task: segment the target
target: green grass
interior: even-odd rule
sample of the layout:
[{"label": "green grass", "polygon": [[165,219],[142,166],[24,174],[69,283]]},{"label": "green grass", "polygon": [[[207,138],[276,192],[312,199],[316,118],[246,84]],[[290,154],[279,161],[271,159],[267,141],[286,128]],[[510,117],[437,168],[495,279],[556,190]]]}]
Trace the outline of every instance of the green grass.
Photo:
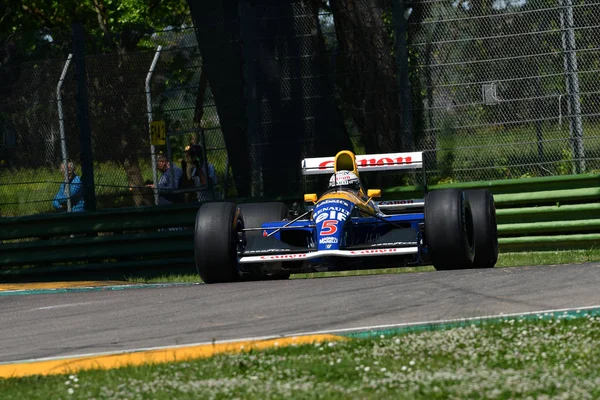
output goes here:
[{"label": "green grass", "polygon": [[595,262],[600,262],[600,249],[590,249],[588,250],[569,250],[551,251],[537,252],[515,253],[500,253],[497,267],[528,266],[543,265],[576,264]]},{"label": "green grass", "polygon": [[[11,170],[0,169],[0,216],[17,216],[57,212],[52,206],[52,202],[61,183],[64,179],[59,170],[48,167]],[[130,192],[126,173],[122,165],[112,162],[94,163],[94,172],[95,190],[98,209],[107,208],[133,207],[134,203]],[[140,166],[143,180],[152,180],[153,176],[152,167],[148,161],[140,159]],[[214,165],[220,178],[224,176],[225,164],[224,159]],[[234,186],[230,176],[230,190]],[[81,168],[76,171],[81,174]],[[160,179],[160,170],[157,175]],[[180,166],[179,160],[176,165]]]},{"label": "green grass", "polygon": [[[15,216],[57,212],[52,206],[52,202],[61,183],[64,179],[59,170],[48,167],[39,167],[41,168],[10,170],[0,171],[0,204],[2,208],[1,216]],[[129,188],[125,171],[122,166],[111,162],[94,164],[94,180],[96,185],[95,192],[100,204],[105,197],[111,197],[111,207],[132,206],[131,196],[127,195]],[[140,165],[144,178],[151,179],[152,175],[151,166],[147,163]],[[81,175],[81,168],[76,171]]]},{"label": "green grass", "polygon": [[522,398],[545,399],[554,398],[567,399],[600,398],[600,380],[600,317],[582,312],[577,318],[562,315],[536,319],[513,318],[479,323],[468,323],[456,328],[399,334],[383,333],[364,339],[336,342],[327,342],[234,354],[224,354],[205,359],[185,360],[175,363],[148,365],[110,370],[95,370],[55,376],[0,379],[1,399],[235,399],[513,399]]},{"label": "green grass", "polygon": [[[569,138],[570,136],[568,123],[560,125],[553,123],[543,123],[542,127],[544,160],[547,164],[539,165],[540,160],[536,128],[534,124],[509,127],[496,126],[478,127],[476,131],[469,131],[458,127],[446,133],[442,132],[438,138],[438,148],[445,149],[437,153],[439,162],[444,162],[444,155],[452,154],[453,160],[451,166],[446,165],[439,173],[429,173],[430,184],[435,184],[440,180],[446,183],[505,179],[554,175],[567,175],[575,173]],[[590,160],[585,164],[588,172],[600,170],[600,126],[590,121],[584,121],[584,144],[586,155]]]}]

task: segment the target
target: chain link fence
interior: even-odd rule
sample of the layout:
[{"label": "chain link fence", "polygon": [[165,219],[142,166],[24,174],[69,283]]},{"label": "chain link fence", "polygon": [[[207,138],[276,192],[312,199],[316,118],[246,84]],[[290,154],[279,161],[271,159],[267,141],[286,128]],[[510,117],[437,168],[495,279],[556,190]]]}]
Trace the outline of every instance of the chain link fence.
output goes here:
[{"label": "chain link fence", "polygon": [[423,94],[421,102],[415,104],[422,121],[420,148],[436,153],[428,173],[442,181],[490,180],[599,171],[600,167],[600,105],[599,58],[600,40],[596,32],[600,24],[598,2],[571,0],[500,0],[484,2],[434,0],[421,2],[415,11],[421,20],[410,22],[411,54],[414,58],[415,89]]},{"label": "chain link fence", "polygon": [[[63,119],[64,140],[62,140],[57,107],[57,96],[63,95],[63,110],[66,116],[71,113],[74,106],[70,76],[65,79],[63,90],[59,91],[58,85],[66,59],[63,55],[64,47],[57,43],[68,39],[60,32],[47,31],[43,33],[30,34],[22,33],[3,39],[2,56],[3,62],[0,69],[0,215],[21,215],[34,213],[38,210],[48,210],[62,180],[59,165],[62,155],[62,144],[74,151],[78,148],[78,137],[73,132],[73,120]],[[39,61],[27,61],[37,57],[45,57]]]},{"label": "chain link fence", "polygon": [[[169,156],[174,164],[181,167],[185,154],[185,147],[191,144],[204,144],[205,156],[215,168],[219,184],[215,189],[221,198],[229,180],[227,155],[210,89],[202,79],[202,64],[193,28],[154,33],[147,42],[148,51],[125,54],[88,55],[85,60],[87,78],[88,110],[94,166],[95,195],[98,209],[131,206],[147,206],[155,203],[152,189],[147,185],[156,183],[153,174],[154,156],[161,153]],[[75,74],[71,57],[53,58],[71,50],[69,45],[56,51],[47,51],[45,60],[0,66],[3,96],[0,100],[0,125],[2,134],[0,144],[0,215],[6,216],[35,214],[56,211],[53,201],[64,179],[59,166],[66,160],[73,160],[76,174],[81,175],[81,146],[79,132]],[[154,121],[164,120],[168,139],[165,145],[151,146],[148,124],[150,115]],[[47,42],[69,43],[70,37],[64,33],[47,32]],[[184,189],[176,201],[196,201],[195,193],[187,194]],[[159,45],[161,49],[154,71],[148,74]],[[22,44],[26,41],[16,37],[15,42]],[[146,82],[150,89],[147,93]]]},{"label": "chain link fence", "polygon": [[[187,28],[154,33],[142,42],[147,50],[126,54],[87,55],[86,59],[89,121],[93,148],[95,193],[98,208],[152,205],[157,201],[148,183],[154,183],[155,155],[162,152],[185,171],[186,145],[202,144],[206,160],[215,167],[218,197],[253,196],[272,198],[301,193],[299,163],[302,158],[333,155],[340,149],[353,148],[358,154],[425,150],[428,183],[477,181],[600,171],[600,71],[598,2],[578,0],[496,0],[486,3],[457,0],[430,0],[408,3],[393,1],[256,1],[221,6],[207,1],[191,9],[197,29]],[[72,65],[65,67],[71,46],[69,33],[48,31],[42,37],[45,48],[32,54],[25,35],[5,41],[0,72],[0,215],[24,215],[54,211],[52,201],[64,179],[58,166],[63,159],[72,159],[78,168],[81,156],[75,76]],[[151,146],[149,128],[149,121],[165,121],[167,144]],[[410,178],[397,176],[385,185],[410,184]],[[192,190],[184,191],[179,201],[197,201]]]}]

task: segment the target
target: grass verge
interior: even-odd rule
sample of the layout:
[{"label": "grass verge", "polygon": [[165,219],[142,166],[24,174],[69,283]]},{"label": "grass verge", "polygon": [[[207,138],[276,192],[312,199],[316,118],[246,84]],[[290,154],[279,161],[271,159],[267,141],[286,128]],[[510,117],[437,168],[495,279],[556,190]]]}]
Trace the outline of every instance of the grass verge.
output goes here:
[{"label": "grass verge", "polygon": [[232,398],[255,399],[345,399],[350,398],[373,399],[457,399],[474,398],[497,399],[529,398],[542,399],[556,398],[567,399],[600,398],[600,347],[596,346],[600,338],[600,317],[583,312],[578,315],[541,316],[537,319],[512,317],[494,321],[471,322],[457,328],[405,333],[381,333],[367,338],[270,349],[266,351],[219,355],[209,358],[108,370],[93,370],[63,375],[0,379],[0,390],[3,399],[171,399],[228,399]]}]

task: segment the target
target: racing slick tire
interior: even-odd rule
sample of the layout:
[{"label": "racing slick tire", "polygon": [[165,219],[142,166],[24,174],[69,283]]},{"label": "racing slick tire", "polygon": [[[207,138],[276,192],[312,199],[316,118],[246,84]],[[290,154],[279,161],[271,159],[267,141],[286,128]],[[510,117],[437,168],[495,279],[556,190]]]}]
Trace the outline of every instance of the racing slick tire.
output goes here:
[{"label": "racing slick tire", "polygon": [[[247,203],[238,205],[243,217],[245,227],[260,227],[265,222],[281,221],[288,217],[289,209],[283,202],[265,202],[263,203]],[[246,280],[284,280],[290,277],[289,273],[268,274],[256,272],[244,277]],[[250,238],[262,236],[262,232],[259,230],[255,231],[246,231],[246,241]]]},{"label": "racing slick tire", "polygon": [[194,257],[197,270],[202,280],[206,283],[216,283],[233,282],[239,280],[238,263],[238,250],[243,227],[244,226],[240,211],[235,203],[225,202],[204,203],[198,211],[196,216],[194,236]]},{"label": "racing slick tire", "polygon": [[468,199],[463,191],[459,189],[442,189],[429,192],[426,196],[424,209],[425,217],[425,241],[431,261],[436,270],[450,270],[468,268],[472,266],[475,251],[474,244],[475,239],[472,213]]},{"label": "racing slick tire", "polygon": [[496,211],[493,196],[489,190],[485,189],[478,189],[474,190],[469,190],[465,191],[470,203],[473,219],[475,239],[475,255],[472,268],[493,268],[497,262],[498,256],[498,240],[496,216]]}]

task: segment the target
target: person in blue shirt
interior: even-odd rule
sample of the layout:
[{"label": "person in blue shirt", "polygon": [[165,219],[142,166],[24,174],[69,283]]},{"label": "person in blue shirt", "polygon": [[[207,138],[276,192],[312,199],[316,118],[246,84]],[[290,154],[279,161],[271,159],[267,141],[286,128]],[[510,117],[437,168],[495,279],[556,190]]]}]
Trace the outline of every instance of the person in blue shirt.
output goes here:
[{"label": "person in blue shirt", "polygon": [[197,144],[193,144],[185,148],[185,166],[186,178],[192,183],[193,187],[198,188],[197,195],[197,200],[201,202],[220,199],[217,190],[218,180],[215,168],[210,162],[206,161],[203,147]]},{"label": "person in blue shirt", "polygon": [[[67,161],[66,166],[68,178],[68,184],[63,180],[55,197],[52,203],[54,208],[60,211],[68,211],[68,202],[69,196],[71,203],[71,212],[80,212],[84,210],[83,185],[81,181],[81,177],[75,173],[75,167],[72,161]],[[62,162],[60,167],[62,176],[64,177],[65,173],[65,164]]]},{"label": "person in blue shirt", "polygon": [[[182,175],[182,170],[176,165],[168,161],[167,157],[163,154],[157,154],[157,168],[162,174],[158,181],[157,186],[159,190],[159,205],[170,204],[176,202],[180,202],[179,195],[171,192],[179,187]],[[153,188],[154,184],[147,184],[148,187]]]}]

